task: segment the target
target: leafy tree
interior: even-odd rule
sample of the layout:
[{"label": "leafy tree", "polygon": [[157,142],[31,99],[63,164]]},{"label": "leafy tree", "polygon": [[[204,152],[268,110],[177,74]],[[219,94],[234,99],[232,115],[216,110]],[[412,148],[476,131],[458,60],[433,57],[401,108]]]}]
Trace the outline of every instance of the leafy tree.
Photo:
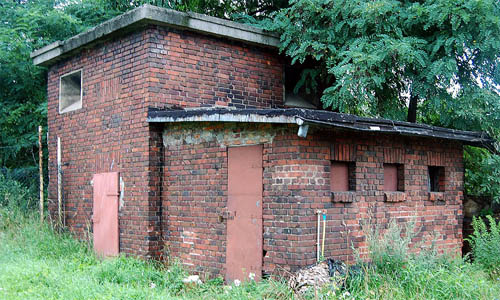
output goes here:
[{"label": "leafy tree", "polygon": [[296,62],[316,61],[318,67],[306,74],[312,82],[321,81],[328,83],[322,97],[323,105],[339,111],[374,116],[400,116],[405,113],[408,121],[414,122],[425,113],[417,114],[417,107],[425,108],[429,111],[437,109],[444,103],[450,107],[459,98],[470,99],[483,98],[485,93],[499,101],[500,68],[498,68],[500,43],[500,9],[498,0],[425,0],[415,1],[393,0],[291,0],[291,6],[273,15],[274,22],[265,24],[269,29],[278,31],[281,35],[281,49]]},{"label": "leafy tree", "polygon": [[[281,36],[281,50],[291,57],[292,62],[312,66],[305,69],[295,89],[304,85],[308,89],[321,90],[323,107],[337,111],[361,115],[428,123],[434,125],[466,130],[483,130],[500,141],[500,2],[496,0],[422,0],[416,1],[390,0],[290,0],[290,6],[255,24],[262,28],[278,32]],[[464,155],[466,167],[466,191],[470,194],[488,195],[500,202],[500,157],[484,150],[466,146]],[[497,144],[495,149],[490,149],[494,153],[500,149]]]},{"label": "leafy tree", "polygon": [[173,9],[180,11],[188,11],[200,13],[221,18],[231,19],[237,16],[251,16],[253,17],[266,16],[288,5],[288,0],[132,0],[104,0],[114,9],[121,11],[126,11],[144,4],[148,4]]},{"label": "leafy tree", "polygon": [[184,11],[193,11],[226,18],[238,13],[259,16],[282,7],[286,4],[287,0],[249,0],[241,1],[219,0],[61,0],[13,0],[0,2],[0,143],[0,167],[18,167],[36,164],[37,140],[37,127],[41,124],[46,126],[46,68],[34,66],[30,57],[31,52],[58,40],[64,40],[123,12],[146,3]]},{"label": "leafy tree", "polygon": [[0,166],[17,167],[36,164],[37,140],[38,136],[37,129],[38,125],[46,125],[46,68],[34,66],[30,56],[31,52],[57,40],[64,40],[119,13],[103,5],[102,1],[92,1],[64,3],[52,0],[6,1],[0,3],[0,135]]}]

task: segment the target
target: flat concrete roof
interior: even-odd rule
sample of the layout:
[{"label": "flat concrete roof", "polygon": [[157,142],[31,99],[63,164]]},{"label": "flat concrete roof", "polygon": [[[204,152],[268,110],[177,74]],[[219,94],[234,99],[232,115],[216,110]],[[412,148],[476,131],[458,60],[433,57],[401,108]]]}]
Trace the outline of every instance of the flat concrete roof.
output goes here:
[{"label": "flat concrete roof", "polygon": [[265,47],[276,48],[279,46],[279,37],[275,34],[247,25],[191,12],[186,13],[154,6],[150,5],[144,5],[114,18],[64,41],[58,41],[35,51],[31,53],[31,57],[35,65],[39,65],[48,66],[71,53],[98,40],[120,31],[130,26],[141,24],[154,24],[183,29],[209,35],[222,37],[234,40]]}]

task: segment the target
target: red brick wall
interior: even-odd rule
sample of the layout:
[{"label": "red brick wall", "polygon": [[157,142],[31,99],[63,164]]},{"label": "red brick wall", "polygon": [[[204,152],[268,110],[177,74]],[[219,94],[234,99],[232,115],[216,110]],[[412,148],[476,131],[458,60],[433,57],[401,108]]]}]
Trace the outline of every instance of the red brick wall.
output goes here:
[{"label": "red brick wall", "polygon": [[[216,274],[224,274],[225,254],[225,224],[218,219],[226,204],[227,190],[227,145],[264,144],[264,206],[264,271],[273,272],[278,264],[293,268],[315,262],[316,209],[326,210],[328,217],[326,255],[346,259],[351,256],[350,244],[366,247],[359,224],[371,213],[376,223],[387,224],[390,218],[406,219],[415,216],[422,229],[422,236],[435,232],[442,234],[438,244],[441,249],[459,250],[461,242],[463,168],[461,145],[428,139],[404,138],[398,136],[358,134],[311,130],[306,140],[296,136],[296,127],[272,125],[214,124],[168,125],[164,127],[146,123],[147,107],[173,105],[194,106],[282,107],[282,62],[274,52],[225,40],[177,30],[168,30],[153,26],[122,37],[117,37],[56,64],[49,69],[48,98],[50,176],[49,195],[51,212],[56,211],[55,202],[57,198],[56,153],[57,136],[62,138],[65,217],[67,226],[81,238],[91,226],[92,204],[92,174],[118,170],[123,182],[123,200],[120,206],[120,251],[155,258],[162,254],[164,243],[168,252],[196,270]],[[63,114],[58,113],[59,76],[79,68],[83,69],[83,109]],[[330,160],[356,160],[356,192],[330,196]],[[387,197],[383,191],[383,162],[405,164],[405,192]],[[446,172],[446,193],[432,197],[446,201],[429,201],[427,189],[427,164],[444,165]]]},{"label": "red brick wall", "polygon": [[[291,269],[314,263],[316,254],[316,209],[327,211],[325,255],[353,262],[351,243],[363,253],[367,250],[361,225],[371,217],[372,223],[386,226],[392,218],[398,221],[414,219],[422,231],[415,241],[423,239],[428,246],[436,233],[438,249],[459,253],[462,243],[462,194],[463,179],[462,146],[458,143],[446,143],[446,148],[437,140],[375,134],[348,133],[323,130],[310,133],[306,139],[299,138],[294,127],[235,124],[187,124],[183,125],[167,125],[164,134],[166,187],[163,198],[164,212],[165,239],[172,256],[178,257],[194,270],[223,275],[225,260],[225,221],[221,223],[217,216],[223,212],[227,199],[227,145],[264,144],[263,162],[264,166],[263,224],[264,236],[264,271],[276,272],[276,264]],[[343,198],[354,202],[335,202],[330,193],[330,163],[332,159],[354,160],[356,165],[356,191],[349,197]],[[398,202],[388,202],[383,191],[383,162],[404,163],[404,197],[397,198]],[[429,201],[427,182],[427,164],[445,166],[447,180],[444,201]],[[441,161],[435,161],[433,153],[440,153]]]},{"label": "red brick wall", "polygon": [[155,29],[150,39],[151,43],[151,50],[149,63],[151,75],[149,82],[150,102],[162,107],[166,104],[186,107],[213,106],[231,106],[240,108],[253,107],[267,108],[283,106],[283,61],[276,50],[262,49],[255,46],[229,42],[223,39],[208,37],[185,31],[177,31],[161,27]]},{"label": "red brick wall", "polygon": [[[123,182],[123,196],[119,214],[120,238],[120,251],[148,257],[157,257],[162,252],[161,229],[161,208],[163,152],[161,137],[162,127],[151,126],[146,121],[148,107],[172,105],[187,106],[206,106],[217,105],[251,107],[271,107],[280,106],[282,102],[282,64],[275,52],[222,39],[203,36],[198,34],[151,26],[103,42],[50,66],[48,79],[49,175],[49,208],[53,214],[57,211],[57,179],[56,154],[57,136],[62,140],[63,183],[66,225],[78,236],[83,238],[91,227],[92,203],[92,176],[96,173],[118,171]],[[58,114],[59,76],[78,69],[83,69],[83,109],[63,114]]]},{"label": "red brick wall", "polygon": [[[93,192],[91,182],[93,174],[103,172],[118,171],[124,183],[124,196],[119,215],[120,237],[120,251],[127,253],[135,253],[149,257],[149,241],[144,237],[146,226],[156,222],[147,217],[151,214],[149,205],[144,205],[148,199],[148,188],[150,172],[149,163],[149,127],[145,120],[146,115],[145,98],[147,73],[147,64],[141,63],[148,59],[149,48],[146,32],[140,31],[125,37],[114,39],[101,46],[86,50],[51,67],[48,76],[49,171],[50,175],[49,188],[49,209],[55,213],[57,194],[57,164],[56,153],[57,137],[61,137],[63,172],[63,196],[66,225],[80,237],[84,236],[88,229],[91,229],[92,199]],[[76,69],[82,69],[83,83],[82,109],[62,114],[58,114],[59,76]]]}]

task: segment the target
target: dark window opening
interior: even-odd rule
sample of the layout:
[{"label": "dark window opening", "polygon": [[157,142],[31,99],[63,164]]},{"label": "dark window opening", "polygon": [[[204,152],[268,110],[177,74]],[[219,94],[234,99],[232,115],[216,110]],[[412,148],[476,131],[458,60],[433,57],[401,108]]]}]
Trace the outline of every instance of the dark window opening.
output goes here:
[{"label": "dark window opening", "polygon": [[330,184],[332,192],[336,192],[355,191],[356,186],[355,175],[355,162],[344,162],[334,161],[331,163],[330,174]]},{"label": "dark window opening", "polygon": [[320,106],[320,99],[323,91],[319,87],[313,88],[310,83],[311,82],[310,78],[306,78],[298,89],[296,90],[297,85],[301,80],[304,70],[308,68],[312,68],[312,66],[290,65],[286,65],[284,77],[285,81],[284,88],[284,101],[286,106],[304,108],[315,109]]},{"label": "dark window opening", "polygon": [[384,167],[384,191],[404,191],[404,166],[401,164],[384,164],[383,169]]},{"label": "dark window opening", "polygon": [[430,192],[444,192],[445,180],[445,172],[444,167],[436,166],[429,166],[428,169],[428,187]]}]

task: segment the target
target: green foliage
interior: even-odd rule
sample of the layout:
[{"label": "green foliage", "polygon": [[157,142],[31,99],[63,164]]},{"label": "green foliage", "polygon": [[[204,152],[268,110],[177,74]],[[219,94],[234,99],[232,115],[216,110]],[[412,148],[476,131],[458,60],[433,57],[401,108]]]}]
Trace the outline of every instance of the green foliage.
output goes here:
[{"label": "green foliage", "polygon": [[[292,0],[288,8],[283,9],[260,21],[250,18],[243,20],[265,29],[278,32],[281,36],[281,50],[292,58],[292,63],[305,63],[314,68],[305,70],[297,88],[306,81],[308,88],[317,89],[324,94],[321,99],[324,107],[341,112],[373,117],[381,117],[398,120],[418,120],[428,124],[466,130],[480,130],[486,132],[496,139],[500,140],[500,31],[500,3],[495,0],[433,0],[413,1],[391,0]],[[500,178],[497,174],[499,157],[484,152],[480,155],[469,155],[465,155],[467,191],[500,199]]]},{"label": "green foliage", "polygon": [[346,283],[352,299],[448,299],[495,299],[500,292],[500,284],[490,279],[488,275],[476,266],[458,259],[443,258],[431,264],[430,261],[411,259],[397,273],[386,273],[380,272],[375,269],[366,269],[365,275],[361,277],[350,277]]},{"label": "green foliage", "polygon": [[411,245],[412,239],[418,235],[419,230],[417,230],[415,220],[410,220],[405,222],[403,227],[398,225],[394,219],[391,219],[387,229],[382,232],[379,226],[376,225],[366,224],[363,229],[368,245],[368,259],[379,272],[384,273],[392,273],[401,270],[412,256],[411,251]]},{"label": "green foliage", "polygon": [[[452,258],[446,254],[440,255],[432,248],[422,248],[417,244],[411,244],[412,239],[418,234],[414,222],[409,222],[402,226],[392,220],[386,230],[382,231],[375,226],[369,226],[365,229],[368,245],[368,257],[372,264],[366,264],[361,262],[364,272],[363,276],[351,276],[347,278],[346,286],[352,299],[492,299],[500,293],[500,283],[491,280],[486,273],[476,266],[457,258]],[[421,250],[417,255],[416,250]]]},{"label": "green foliage", "polygon": [[123,12],[145,4],[153,5],[185,12],[193,12],[200,13],[216,17],[228,19],[238,17],[260,18],[288,5],[288,0],[248,0],[244,1],[224,0],[132,0],[101,0],[104,4],[109,6],[113,9]]},{"label": "green foliage", "polygon": [[495,277],[500,277],[500,221],[497,223],[491,215],[486,216],[489,222],[489,226],[488,227],[482,218],[474,217],[472,224],[474,231],[472,235],[467,239],[471,245],[474,262],[479,264]]},{"label": "green foliage", "polygon": [[500,156],[492,154],[484,149],[473,147],[464,147],[464,159],[466,168],[465,171],[465,190],[468,195],[485,196],[491,197],[495,202],[500,203]]},{"label": "green foliage", "polygon": [[77,241],[68,233],[57,234],[48,224],[40,224],[37,216],[17,212],[0,207],[0,299],[203,299],[293,299],[292,291],[281,281],[244,282],[239,286],[224,286],[224,281],[220,278],[210,279],[199,285],[187,285],[182,282],[189,274],[176,263],[167,268],[159,263],[122,256],[112,259],[102,260],[94,255],[87,243]]},{"label": "green foliage", "polygon": [[[399,236],[396,232],[403,233],[409,228],[389,229],[390,233],[374,232],[370,248],[379,254],[370,254],[373,258],[380,257],[392,267],[364,267],[364,276],[354,276],[348,277],[345,289],[332,289],[328,286],[316,294],[309,294],[304,297],[296,297],[284,281],[266,280],[257,283],[253,281],[244,282],[240,285],[225,285],[221,278],[210,279],[199,285],[186,285],[181,281],[189,274],[175,263],[168,268],[158,263],[145,261],[123,256],[111,259],[102,260],[95,256],[86,243],[77,241],[68,233],[56,234],[48,224],[40,224],[38,218],[34,216],[0,208],[0,299],[229,299],[440,299],[494,299],[500,295],[500,283],[496,278],[492,278],[479,268],[482,264],[472,264],[445,256],[437,256],[434,251],[421,255],[404,255],[405,248],[413,252],[413,246],[408,244],[408,238]],[[392,245],[400,250],[393,250],[385,244],[390,237],[395,239]],[[377,236],[381,245],[375,245]]]},{"label": "green foliage", "polygon": [[0,173],[0,209],[5,208],[14,211],[28,212],[34,209],[38,205],[37,200],[38,202],[37,188],[34,186],[28,187],[20,182],[10,178],[6,177],[4,174]]},{"label": "green foliage", "polygon": [[323,80],[327,80],[328,86],[324,91],[322,99],[324,106],[344,112],[373,116],[398,115],[390,111],[406,111],[408,102],[413,98],[424,107],[434,110],[445,102],[449,108],[458,97],[469,100],[486,95],[499,101],[498,88],[500,73],[497,68],[500,42],[500,9],[498,1],[492,0],[473,1],[437,0],[413,1],[382,0],[378,1],[362,0],[353,1],[341,0],[293,0],[289,8],[284,9],[273,15],[274,23],[267,28],[281,33],[281,50],[291,57],[293,62],[317,61],[318,68],[324,70]]},{"label": "green foliage", "polygon": [[80,1],[73,1],[35,0],[26,1],[4,1],[0,5],[0,60],[0,166],[15,167],[33,165],[33,155],[38,152],[38,125],[46,126],[47,111],[46,102],[46,68],[35,66],[30,57],[31,52],[58,40],[66,39],[117,14],[117,11],[110,11],[100,0]]}]

